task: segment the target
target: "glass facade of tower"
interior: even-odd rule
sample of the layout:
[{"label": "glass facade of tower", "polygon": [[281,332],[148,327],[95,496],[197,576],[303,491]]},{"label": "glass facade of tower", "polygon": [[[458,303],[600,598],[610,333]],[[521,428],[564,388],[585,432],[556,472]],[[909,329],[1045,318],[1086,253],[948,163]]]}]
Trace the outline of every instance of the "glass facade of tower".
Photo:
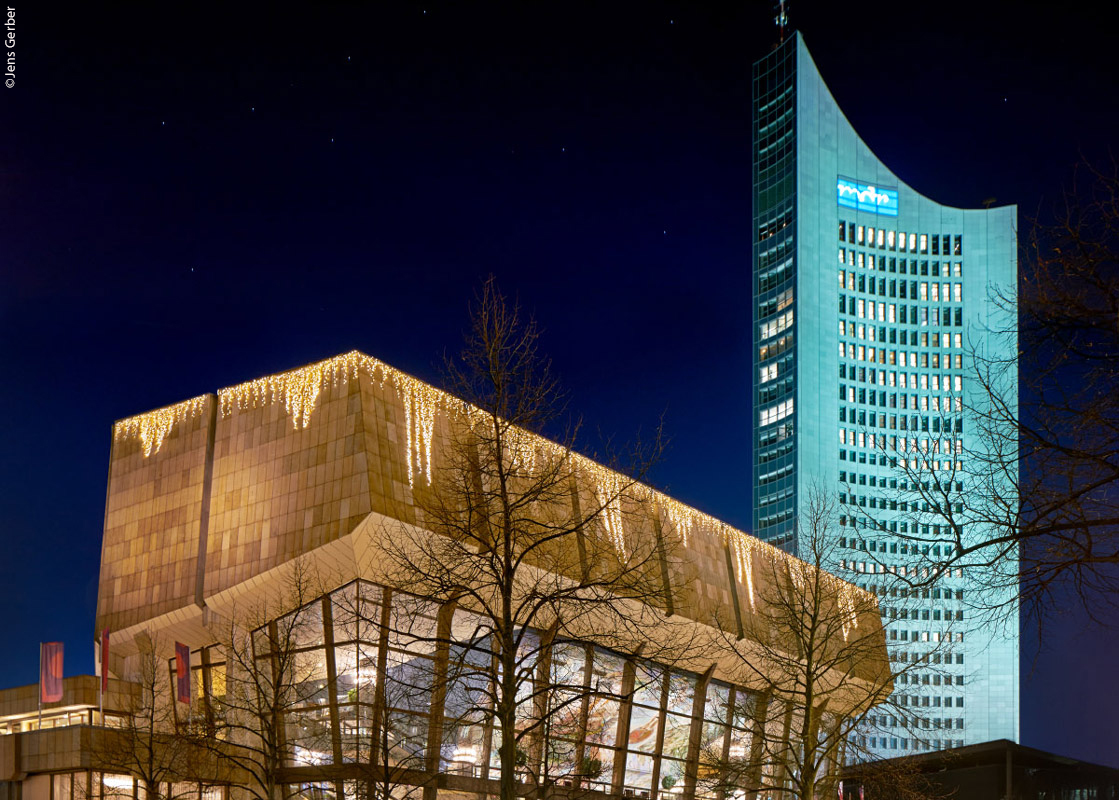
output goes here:
[{"label": "glass facade of tower", "polygon": [[[982,403],[972,353],[998,359],[1016,359],[1016,341],[992,332],[1007,328],[992,292],[1016,287],[1016,207],[966,210],[941,206],[905,185],[876,158],[839,110],[798,33],[754,65],[753,241],[754,351],[753,373],[754,431],[753,533],[797,553],[798,518],[817,486],[836,502],[834,571],[878,593],[895,661],[930,664],[929,674],[913,670],[895,687],[895,705],[919,707],[923,715],[916,738],[889,715],[880,719],[868,745],[888,756],[1018,736],[1018,630],[983,624],[971,606],[980,587],[965,573],[950,569],[932,583],[919,573],[949,546],[936,544],[940,526],[926,503],[914,501],[914,480],[942,491],[946,502],[959,503],[971,451],[982,447],[966,410]],[[991,601],[1016,609],[1016,598],[1007,594]]]},{"label": "glass facade of tower", "polygon": [[795,552],[797,431],[796,420],[797,328],[797,123],[796,48],[785,46],[755,65],[754,82],[755,111],[754,116],[753,248],[754,278],[753,294],[756,301],[754,407],[757,411],[754,429],[754,534]]}]

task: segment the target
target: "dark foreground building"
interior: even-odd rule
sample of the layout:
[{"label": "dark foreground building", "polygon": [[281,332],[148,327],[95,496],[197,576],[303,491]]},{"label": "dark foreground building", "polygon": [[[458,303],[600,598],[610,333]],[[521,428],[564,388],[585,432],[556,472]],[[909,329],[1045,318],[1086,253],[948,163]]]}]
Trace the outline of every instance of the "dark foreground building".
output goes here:
[{"label": "dark foreground building", "polygon": [[[1020,745],[1006,739],[937,752],[893,759],[888,762],[916,775],[917,781],[930,797],[942,797],[954,800],[1113,800],[1119,797],[1119,770],[1085,762]],[[858,766],[847,770],[844,784],[846,797],[858,797],[863,775]],[[889,794],[873,793],[868,784],[862,795],[870,800],[888,800]]]}]

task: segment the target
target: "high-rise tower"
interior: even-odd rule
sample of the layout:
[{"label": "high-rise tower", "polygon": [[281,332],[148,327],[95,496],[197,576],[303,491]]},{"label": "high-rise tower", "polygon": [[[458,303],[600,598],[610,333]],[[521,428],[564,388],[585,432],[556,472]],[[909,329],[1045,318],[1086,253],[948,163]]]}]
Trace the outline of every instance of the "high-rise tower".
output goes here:
[{"label": "high-rise tower", "polygon": [[[982,625],[974,609],[981,583],[954,568],[930,583],[927,564],[950,548],[927,504],[911,501],[914,480],[943,489],[949,501],[960,504],[969,451],[982,445],[967,411],[983,401],[971,354],[1004,360],[1017,358],[1014,338],[996,335],[1007,309],[992,302],[993,291],[1016,287],[1016,207],[964,210],[938,204],[901,182],[859,138],[823,82],[799,34],[794,34],[753,66],[753,175],[754,419],[753,529],[756,536],[797,553],[799,518],[816,486],[835,499],[839,513],[827,536],[835,538],[835,569],[841,576],[878,592],[898,660],[927,657],[933,644],[948,642],[933,674],[913,674],[922,691],[899,699],[918,705],[931,721],[915,738],[887,719],[870,745],[887,755],[1018,736],[1018,640],[1016,627]],[[1016,610],[1016,598],[1005,592],[992,600]],[[893,582],[904,575],[910,588],[898,590]],[[1018,403],[1013,388],[1003,402]]]}]

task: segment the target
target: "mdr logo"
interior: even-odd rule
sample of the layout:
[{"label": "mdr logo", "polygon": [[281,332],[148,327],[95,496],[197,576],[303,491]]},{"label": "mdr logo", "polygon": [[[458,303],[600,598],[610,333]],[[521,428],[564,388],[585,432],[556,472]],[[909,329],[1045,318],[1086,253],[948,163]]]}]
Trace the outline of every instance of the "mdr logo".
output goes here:
[{"label": "mdr logo", "polygon": [[840,176],[837,180],[837,199],[838,205],[887,216],[898,216],[898,193],[896,189],[888,189],[869,184],[860,183]]}]

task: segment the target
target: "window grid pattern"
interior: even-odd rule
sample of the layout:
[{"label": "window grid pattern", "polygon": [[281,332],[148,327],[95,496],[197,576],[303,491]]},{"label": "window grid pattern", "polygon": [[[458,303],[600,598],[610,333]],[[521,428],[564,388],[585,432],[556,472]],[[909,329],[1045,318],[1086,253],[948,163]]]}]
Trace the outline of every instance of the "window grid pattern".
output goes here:
[{"label": "window grid pattern", "polygon": [[[920,716],[904,730],[891,714],[871,721],[875,735],[863,737],[862,745],[893,752],[950,748],[957,740],[930,732],[962,729],[966,678],[960,628],[965,618],[964,591],[950,572],[934,588],[908,589],[892,577],[928,579],[927,568],[915,565],[922,558],[941,555],[941,548],[888,540],[892,533],[940,536],[939,524],[917,521],[930,507],[903,499],[910,488],[897,474],[908,466],[943,477],[945,497],[954,498],[963,486],[952,478],[964,468],[964,363],[963,308],[964,245],[962,233],[919,233],[861,224],[856,219],[840,219],[837,226],[838,351],[838,460],[840,464],[840,558],[834,569],[847,579],[879,595],[892,655],[901,672],[894,698],[895,704]],[[929,730],[928,738],[910,735]]]},{"label": "window grid pattern", "polygon": [[[271,623],[255,635],[255,657],[260,669],[274,669],[279,641],[290,635],[297,666],[296,685],[280,728],[287,767],[295,778],[305,771],[306,779],[288,786],[287,796],[314,798],[361,796],[362,765],[384,759],[394,768],[496,780],[500,734],[486,708],[489,696],[480,676],[492,673],[488,660],[471,655],[489,649],[480,620],[462,609],[453,611],[451,655],[441,662],[436,649],[439,609],[427,601],[357,580]],[[547,680],[547,720],[536,756],[525,752],[525,782],[539,780],[639,797],[671,796],[682,791],[688,774],[695,775],[702,753],[739,755],[750,752],[760,697],[754,692],[584,643],[560,640],[546,648],[530,633],[521,672],[535,676],[523,693],[538,694],[540,680]],[[217,646],[194,653],[197,695],[192,711],[220,708],[225,689],[225,660]],[[538,697],[518,707],[519,727],[538,717]],[[432,716],[432,686],[446,686],[443,713]],[[715,798],[715,789],[699,783],[696,796]],[[337,779],[321,780],[322,767],[335,768]],[[440,742],[437,754],[424,750],[432,740]],[[537,667],[547,660],[547,672]]]}]

